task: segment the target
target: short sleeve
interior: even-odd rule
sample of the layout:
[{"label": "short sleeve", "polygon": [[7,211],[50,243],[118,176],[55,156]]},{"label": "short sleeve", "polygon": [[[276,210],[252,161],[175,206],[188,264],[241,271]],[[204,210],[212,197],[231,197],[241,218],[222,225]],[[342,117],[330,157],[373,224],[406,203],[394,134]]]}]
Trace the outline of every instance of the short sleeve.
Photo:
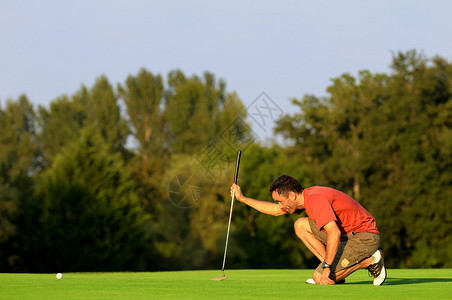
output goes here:
[{"label": "short sleeve", "polygon": [[332,208],[331,204],[326,196],[317,194],[311,196],[310,203],[310,217],[315,221],[317,225],[319,230],[328,223],[332,221],[337,221],[337,218]]}]

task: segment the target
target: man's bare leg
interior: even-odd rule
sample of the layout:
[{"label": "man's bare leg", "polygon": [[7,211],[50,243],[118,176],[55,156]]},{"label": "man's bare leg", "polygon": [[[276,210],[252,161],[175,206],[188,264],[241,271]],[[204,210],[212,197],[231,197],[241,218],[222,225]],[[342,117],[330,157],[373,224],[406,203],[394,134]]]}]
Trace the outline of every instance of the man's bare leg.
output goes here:
[{"label": "man's bare leg", "polygon": [[295,233],[312,253],[319,259],[322,263],[326,254],[326,249],[322,242],[316,239],[310,228],[308,218],[304,217],[305,218],[299,218],[294,224]]},{"label": "man's bare leg", "polygon": [[363,269],[369,267],[372,263],[373,258],[372,257],[368,257],[370,258],[365,259],[359,263],[354,265],[351,267],[337,272],[335,281],[337,281],[341,280],[345,278],[354,272],[360,269]]},{"label": "man's bare leg", "polygon": [[[294,228],[297,235],[311,252],[319,259],[322,263],[326,254],[326,249],[322,242],[316,239],[313,234],[309,224],[308,218],[304,217],[298,219],[294,224]],[[366,268],[373,263],[373,258],[369,257],[351,267],[337,272],[334,279],[337,282],[345,278],[357,270]],[[313,278],[316,283],[319,283],[321,274],[314,270]]]},{"label": "man's bare leg", "polygon": [[[357,270],[366,268],[372,264],[372,257],[370,257],[366,259],[357,264],[356,264],[349,268],[336,272],[334,280],[337,282],[345,278]],[[321,274],[316,271],[314,271],[313,276],[314,281],[318,284],[320,281]]]}]

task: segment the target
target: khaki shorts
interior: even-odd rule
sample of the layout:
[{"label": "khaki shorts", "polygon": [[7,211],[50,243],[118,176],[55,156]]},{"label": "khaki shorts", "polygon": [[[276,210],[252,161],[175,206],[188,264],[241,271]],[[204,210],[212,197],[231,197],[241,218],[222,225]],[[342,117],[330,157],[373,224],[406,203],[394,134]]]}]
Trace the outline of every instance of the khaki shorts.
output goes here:
[{"label": "khaki shorts", "polygon": [[[346,269],[354,265],[371,256],[374,252],[378,250],[380,237],[379,234],[362,232],[356,233],[354,232],[347,235],[342,235],[340,241],[336,255],[332,264],[331,265],[331,269],[332,273]],[[319,240],[326,246],[327,236],[327,232],[318,230],[316,223],[309,218],[309,224],[315,238]],[[317,273],[322,273],[321,263],[316,269]]]}]

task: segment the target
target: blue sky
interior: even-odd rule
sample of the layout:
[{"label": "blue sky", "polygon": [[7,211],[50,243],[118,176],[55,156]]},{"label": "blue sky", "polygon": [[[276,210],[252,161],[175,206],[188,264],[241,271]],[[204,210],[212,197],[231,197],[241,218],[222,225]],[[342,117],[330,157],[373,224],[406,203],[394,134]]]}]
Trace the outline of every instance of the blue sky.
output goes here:
[{"label": "blue sky", "polygon": [[106,75],[112,84],[123,83],[128,75],[136,74],[141,67],[164,76],[172,69],[181,69],[186,75],[201,74],[207,70],[226,81],[228,91],[236,91],[246,106],[251,103],[264,91],[286,114],[298,111],[291,105],[290,98],[311,94],[323,96],[331,78],[337,77],[346,72],[356,76],[359,70],[388,73],[393,52],[417,49],[429,57],[439,55],[451,61],[452,55],[452,17],[452,1],[445,0],[357,1],[324,0],[312,1],[200,1],[167,0],[163,1],[80,0],[76,1],[46,0],[0,0],[0,100],[3,108],[7,99],[16,99],[25,92],[31,102],[46,106],[62,94],[73,95],[83,84],[90,87],[100,75]]}]

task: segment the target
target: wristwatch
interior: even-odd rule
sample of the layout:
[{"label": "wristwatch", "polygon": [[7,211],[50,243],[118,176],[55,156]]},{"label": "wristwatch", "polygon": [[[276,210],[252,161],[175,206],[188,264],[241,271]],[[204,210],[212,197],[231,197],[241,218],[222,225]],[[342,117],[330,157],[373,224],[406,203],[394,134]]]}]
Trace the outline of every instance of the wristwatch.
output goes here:
[{"label": "wristwatch", "polygon": [[327,268],[331,268],[331,265],[330,265],[325,262],[322,263],[322,267],[323,269]]}]

